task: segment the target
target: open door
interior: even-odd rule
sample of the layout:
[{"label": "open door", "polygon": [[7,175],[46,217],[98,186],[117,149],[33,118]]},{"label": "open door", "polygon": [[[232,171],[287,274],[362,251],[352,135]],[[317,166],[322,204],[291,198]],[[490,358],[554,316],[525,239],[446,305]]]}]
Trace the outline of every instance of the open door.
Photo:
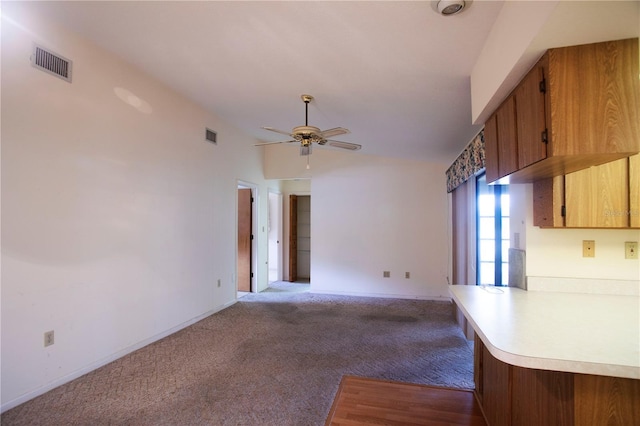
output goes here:
[{"label": "open door", "polygon": [[298,215],[297,202],[297,195],[290,195],[289,210],[289,281],[293,282],[297,281],[297,245],[298,238],[297,231],[297,219]]},{"label": "open door", "polygon": [[238,240],[237,281],[238,291],[251,292],[251,264],[252,254],[251,250],[252,240],[251,232],[252,226],[252,197],[250,188],[238,188]]}]

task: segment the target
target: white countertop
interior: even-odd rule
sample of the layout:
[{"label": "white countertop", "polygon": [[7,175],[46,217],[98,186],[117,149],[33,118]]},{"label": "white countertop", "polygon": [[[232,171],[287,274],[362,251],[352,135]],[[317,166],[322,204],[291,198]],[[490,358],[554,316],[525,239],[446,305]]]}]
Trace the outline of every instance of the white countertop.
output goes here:
[{"label": "white countertop", "polygon": [[454,285],[449,287],[454,300],[492,355],[503,362],[522,367],[549,370],[640,379],[640,298],[635,296],[602,295],[590,294],[526,291],[516,288]]}]

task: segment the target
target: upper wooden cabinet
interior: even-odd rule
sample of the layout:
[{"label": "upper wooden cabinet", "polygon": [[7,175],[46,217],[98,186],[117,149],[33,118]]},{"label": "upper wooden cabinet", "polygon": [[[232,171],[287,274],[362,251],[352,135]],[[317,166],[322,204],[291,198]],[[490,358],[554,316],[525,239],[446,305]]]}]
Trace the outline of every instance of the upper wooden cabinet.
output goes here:
[{"label": "upper wooden cabinet", "polygon": [[545,69],[548,69],[548,57],[544,56],[525,77],[516,89],[514,95],[517,105],[516,121],[517,125],[517,132],[519,136],[517,153],[518,169],[522,169],[547,157],[547,131],[545,111]]},{"label": "upper wooden cabinet", "polygon": [[487,181],[494,181],[501,177],[508,175],[518,170],[518,134],[516,126],[516,107],[514,98],[510,97],[502,104],[485,125],[484,137],[487,167]]},{"label": "upper wooden cabinet", "polygon": [[554,228],[640,228],[640,153],[636,155],[585,169],[562,176],[536,181],[533,185],[533,222],[535,226]]},{"label": "upper wooden cabinet", "polygon": [[629,160],[629,225],[633,228],[640,228],[640,154],[628,158]]},{"label": "upper wooden cabinet", "polygon": [[[553,49],[547,51],[487,122],[485,132],[487,180],[491,182],[509,175],[509,183],[524,183],[566,174],[629,156],[640,151],[640,90],[638,56],[638,38]],[[516,169],[511,170],[515,161]]]}]

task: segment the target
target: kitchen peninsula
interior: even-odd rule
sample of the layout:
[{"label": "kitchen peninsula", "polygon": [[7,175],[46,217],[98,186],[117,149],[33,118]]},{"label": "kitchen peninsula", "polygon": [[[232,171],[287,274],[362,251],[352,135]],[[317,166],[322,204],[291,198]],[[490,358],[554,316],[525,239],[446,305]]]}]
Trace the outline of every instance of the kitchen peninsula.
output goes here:
[{"label": "kitchen peninsula", "polygon": [[476,334],[474,356],[476,394],[482,406],[489,425],[628,425],[640,424],[640,311],[640,298],[633,296],[527,291],[516,288],[454,285],[450,287],[453,300],[471,324]]}]

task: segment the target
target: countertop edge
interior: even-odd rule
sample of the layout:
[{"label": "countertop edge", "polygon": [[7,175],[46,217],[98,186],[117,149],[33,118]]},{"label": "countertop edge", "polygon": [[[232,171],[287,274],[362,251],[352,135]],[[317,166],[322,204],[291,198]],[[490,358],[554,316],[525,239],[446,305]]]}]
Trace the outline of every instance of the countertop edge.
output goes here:
[{"label": "countertop edge", "polygon": [[548,358],[539,358],[510,352],[495,346],[493,342],[484,334],[482,330],[464,306],[450,286],[449,291],[455,304],[462,312],[491,354],[497,359],[501,361],[515,366],[534,369],[558,371],[574,373],[598,375],[636,379],[640,379],[640,368],[632,366],[600,364],[582,361],[571,361]]}]

